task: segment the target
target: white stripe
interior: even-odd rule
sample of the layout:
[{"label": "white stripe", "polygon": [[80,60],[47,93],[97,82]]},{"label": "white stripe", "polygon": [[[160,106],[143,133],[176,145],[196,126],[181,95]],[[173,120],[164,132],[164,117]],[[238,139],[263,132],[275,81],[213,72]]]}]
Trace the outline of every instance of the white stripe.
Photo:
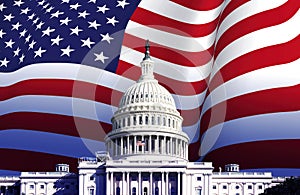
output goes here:
[{"label": "white stripe", "polygon": [[[76,64],[60,63],[45,63],[43,64],[37,64],[29,65],[20,69],[17,71],[9,73],[0,73],[0,87],[3,87],[15,84],[15,83],[27,80],[34,79],[59,79],[74,80],[86,82],[103,86],[122,92],[126,91],[129,87],[135,83],[135,81],[129,79],[107,71],[93,67]],[[183,110],[193,109],[199,107],[203,102],[192,102],[196,99],[202,100],[203,93],[188,96],[176,95],[178,94],[173,95],[176,101],[178,109]],[[76,82],[74,85],[74,90],[76,90]]]},{"label": "white stripe", "polygon": [[4,101],[0,101],[0,105],[1,109],[0,112],[0,116],[10,113],[19,112],[34,112],[55,114],[62,115],[78,117],[104,122],[110,124],[111,122],[111,118],[116,110],[117,108],[110,105],[105,104],[89,100],[82,99],[69,97],[52,96],[34,95],[26,95],[24,96],[18,96]]},{"label": "white stripe", "polygon": [[51,133],[35,131],[18,129],[12,129],[10,130],[6,130],[0,131],[0,148],[22,150],[26,150],[30,151],[46,153],[50,154],[59,155],[76,158],[84,156],[89,156],[94,155],[96,151],[105,151],[105,146],[104,142],[98,141],[77,137],[70,136]]},{"label": "white stripe", "polygon": [[185,7],[168,0],[142,0],[138,7],[140,7],[150,11],[159,15],[161,15],[181,22],[193,24],[203,24],[208,23],[216,19],[218,16],[222,8],[222,4],[218,7],[214,9],[206,11],[199,11],[188,8]]},{"label": "white stripe", "polygon": [[219,26],[218,32],[217,33],[216,42],[217,42],[222,34],[228,29],[235,24],[249,17],[262,12],[276,8],[282,5],[288,1],[286,0],[279,0],[275,1],[271,0],[267,0],[263,1],[259,0],[252,0],[248,2],[237,8],[228,15],[222,22]]},{"label": "white stripe", "polygon": [[[172,96],[174,99],[177,109],[182,108],[185,108],[185,110],[189,110],[197,108],[199,108],[202,104],[204,100],[206,94],[206,90],[201,93],[193,96],[187,96],[173,95],[172,93]],[[180,109],[182,110],[184,109]]]},{"label": "white stripe", "polygon": [[200,134],[199,130],[200,120],[198,120],[197,123],[193,124],[195,125],[187,126],[183,126],[182,128],[183,132],[184,132],[188,135],[189,139],[189,143],[194,143],[198,141]]},{"label": "white stripe", "polygon": [[[201,66],[195,67],[190,67],[182,66],[159,59],[160,58],[151,57],[154,62],[155,62],[154,71],[155,72],[159,74],[174,80],[176,80],[184,82],[195,82],[203,80],[207,78],[210,73],[213,61],[213,57],[207,64]],[[144,56],[144,54],[135,50],[131,49],[127,47],[123,46],[122,49],[122,55],[120,56],[120,60],[121,60],[136,66],[139,66],[139,59]]]},{"label": "white stripe", "polygon": [[300,24],[300,12],[297,12],[291,19],[286,22],[279,25],[266,28],[253,32],[242,37],[236,40],[224,48],[216,58],[210,79],[211,80],[216,73],[218,71],[224,66],[231,61],[243,55],[255,50],[265,47],[278,44],[284,43],[291,40],[296,37],[300,35],[300,28],[294,28]]},{"label": "white stripe", "polygon": [[300,169],[298,168],[259,168],[255,169],[244,169],[239,171],[244,172],[272,172],[272,176],[275,180],[275,182],[277,178],[276,177],[282,177],[277,179],[279,179],[283,180],[287,179],[284,177],[297,176],[297,178],[300,174]]},{"label": "white stripe", "polygon": [[163,31],[153,28],[150,27],[152,26],[145,26],[135,22],[131,21],[129,21],[127,26],[126,29],[126,33],[137,37],[145,40],[146,39],[150,39],[152,43],[153,42],[162,45],[172,48],[184,51],[191,52],[198,52],[206,50],[210,48],[214,43],[216,33],[216,29],[210,34],[206,36],[196,38],[192,37],[187,34],[186,36],[178,35]]},{"label": "white stripe", "polygon": [[201,116],[210,108],[221,102],[223,102],[229,99],[250,93],[268,89],[286,87],[296,85],[300,83],[300,69],[299,62],[300,64],[300,59],[283,65],[272,66],[250,72],[247,73],[234,78],[221,85],[212,91],[205,100]]},{"label": "white stripe", "polygon": [[206,131],[202,137],[201,146],[200,151],[202,156],[206,155],[207,153],[217,149],[223,147],[235,144],[250,142],[261,141],[273,140],[296,139],[300,139],[300,133],[299,129],[300,123],[299,119],[300,117],[300,111],[293,112],[286,112],[258,115],[241,118],[229,121],[222,123],[210,128]]}]

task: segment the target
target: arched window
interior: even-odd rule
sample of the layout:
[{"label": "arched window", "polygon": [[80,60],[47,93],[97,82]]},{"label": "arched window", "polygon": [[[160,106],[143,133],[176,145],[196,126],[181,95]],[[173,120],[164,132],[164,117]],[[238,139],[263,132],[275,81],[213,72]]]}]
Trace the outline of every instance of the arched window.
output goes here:
[{"label": "arched window", "polygon": [[132,190],[132,195],[136,195],[136,187],[133,187]]},{"label": "arched window", "polygon": [[155,187],[155,195],[159,195],[159,188],[157,187]]},{"label": "arched window", "polygon": [[147,126],[149,121],[147,120],[149,120],[147,115],[146,117],[145,115],[145,123]]},{"label": "arched window", "polygon": [[149,188],[145,187],[144,186],[143,195],[148,195],[148,189]]},{"label": "arched window", "polygon": [[116,195],[120,195],[120,187],[117,187],[116,190]]},{"label": "arched window", "polygon": [[169,117],[168,122],[168,127],[171,127],[171,119]]},{"label": "arched window", "polygon": [[128,126],[132,125],[130,123],[130,117],[128,117],[127,120],[127,126]]},{"label": "arched window", "polygon": [[136,116],[133,116],[133,125],[136,125],[137,121],[136,120]]},{"label": "arched window", "polygon": [[166,126],[166,118],[163,118],[163,126]]},{"label": "arched window", "polygon": [[155,125],[155,118],[156,117],[152,116],[152,120],[150,121],[152,121],[152,125]]},{"label": "arched window", "polygon": [[143,123],[143,121],[142,116],[139,116],[139,124],[142,125]]}]

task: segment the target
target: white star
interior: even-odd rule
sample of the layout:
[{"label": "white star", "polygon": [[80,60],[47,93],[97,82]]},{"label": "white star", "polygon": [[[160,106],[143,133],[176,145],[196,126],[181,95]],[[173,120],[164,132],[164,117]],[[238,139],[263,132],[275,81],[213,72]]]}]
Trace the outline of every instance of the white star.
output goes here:
[{"label": "white star", "polygon": [[78,3],[75,4],[71,5],[70,6],[70,10],[74,9],[75,10],[76,10],[80,7],[82,6]]},{"label": "white star", "polygon": [[14,51],[13,50],[14,54],[14,57],[19,55],[20,50],[21,51],[19,47]]},{"label": "white star", "polygon": [[70,52],[75,51],[75,50],[70,48],[70,44],[67,48],[63,49],[60,50],[64,53],[61,54],[61,56],[66,55],[69,57],[70,57]]},{"label": "white star", "polygon": [[84,43],[80,46],[82,47],[87,46],[89,48],[91,48],[91,45],[96,43],[89,40],[91,39],[89,38],[85,40],[82,39],[81,41]]},{"label": "white star", "polygon": [[78,18],[82,17],[85,18],[87,18],[85,17],[91,14],[86,12],[88,11],[85,10],[84,12],[80,12],[77,14],[79,14]]},{"label": "white star", "polygon": [[64,39],[59,37],[61,36],[59,34],[55,39],[51,39],[52,44],[50,45],[54,45],[55,44],[59,46],[59,42],[63,40]]},{"label": "white star", "polygon": [[107,8],[106,5],[107,4],[103,5],[102,7],[98,6],[97,8],[98,8],[97,12],[102,12],[104,15],[106,11],[110,10],[110,8]]},{"label": "white star", "polygon": [[54,13],[52,13],[50,19],[54,17],[58,18],[60,14],[61,15],[65,13],[63,12],[57,11]]},{"label": "white star", "polygon": [[3,2],[0,6],[0,10],[1,12],[6,8],[7,8],[4,4]]},{"label": "white star", "polygon": [[43,24],[45,23],[41,21],[37,26],[36,24],[36,30],[39,29],[41,29]]},{"label": "white star", "polygon": [[42,6],[45,2],[45,0],[44,0],[40,2],[37,2],[39,3],[37,4]]},{"label": "white star", "polygon": [[48,4],[44,5],[42,9],[45,9],[51,4],[47,3]]},{"label": "white star", "polygon": [[64,25],[62,24],[69,25],[67,24],[71,21],[73,21],[67,17],[63,20],[60,20],[61,24],[59,25]]},{"label": "white star", "polygon": [[11,61],[9,61],[5,58],[2,60],[0,60],[1,64],[0,63],[0,67],[3,66],[7,67],[7,64]]},{"label": "white star", "polygon": [[38,16],[33,22],[33,24],[36,24],[38,22],[39,18]]},{"label": "white star", "polygon": [[78,28],[78,26],[75,26],[77,27],[73,29],[71,28],[70,27],[71,32],[70,35],[75,34],[78,36],[80,34],[78,33],[84,30]]},{"label": "white star", "polygon": [[128,1],[127,3],[126,0],[121,0],[123,1],[117,1],[118,3],[119,4],[115,7],[122,7],[124,9],[126,5],[129,5]]},{"label": "white star", "polygon": [[42,57],[42,54],[46,52],[48,50],[44,50],[40,47],[37,51],[34,51],[35,55],[34,57],[35,59],[38,55],[38,57]]},{"label": "white star", "polygon": [[110,37],[109,33],[104,34],[106,35],[102,34],[100,34],[102,38],[101,41],[107,41],[110,45],[110,40],[113,40],[115,38]]},{"label": "white star", "polygon": [[47,9],[45,13],[50,13],[54,8],[55,7],[51,7]]},{"label": "white star", "polygon": [[61,4],[65,3],[69,3],[70,0],[62,0]]},{"label": "white star", "polygon": [[23,53],[22,55],[19,59],[19,64],[23,62],[25,57],[25,55]]},{"label": "white star", "polygon": [[96,29],[97,31],[97,27],[102,25],[100,24],[98,24],[96,20],[93,22],[87,22],[90,24],[88,28],[91,28],[92,27]]},{"label": "white star", "polygon": [[19,22],[17,24],[13,24],[12,27],[11,31],[12,30],[15,30],[13,29],[19,30],[19,27],[22,26]]},{"label": "white star", "polygon": [[28,43],[30,41],[31,35],[29,34],[25,39],[25,43]]},{"label": "white star", "polygon": [[106,57],[108,56],[104,56],[103,52],[102,52],[99,54],[94,53],[94,54],[96,57],[94,61],[102,61],[100,62],[105,63],[105,60],[110,58]]},{"label": "white star", "polygon": [[13,6],[17,5],[19,7],[23,4],[25,3],[21,1],[23,0],[18,0],[20,1],[14,1],[14,5]]},{"label": "white star", "polygon": [[107,18],[109,17],[105,18],[108,20],[106,24],[113,24],[111,25],[115,26],[115,23],[119,23],[119,21],[115,20],[115,16],[111,17],[113,18]]},{"label": "white star", "polygon": [[11,14],[7,15],[4,15],[4,17],[5,17],[3,21],[7,21],[6,20],[10,22],[11,22],[11,18],[12,19],[16,16],[14,16]]},{"label": "white star", "polygon": [[43,33],[42,37],[46,35],[49,36],[51,35],[49,34],[55,31],[55,29],[51,29],[49,26],[46,30],[42,31]]},{"label": "white star", "polygon": [[28,15],[28,20],[33,20],[33,19],[35,15],[35,13],[31,14],[29,17]]},{"label": "white star", "polygon": [[16,42],[11,41],[13,40],[11,39],[7,42],[4,43],[6,44],[5,48],[10,47],[8,48],[12,48],[12,45]]},{"label": "white star", "polygon": [[28,50],[33,49],[33,48],[36,43],[33,39],[32,41],[29,45],[29,46]]},{"label": "white star", "polygon": [[3,38],[3,35],[7,34],[2,30],[4,29],[0,29],[0,38]]},{"label": "white star", "polygon": [[18,38],[25,37],[25,35],[27,31],[25,28],[23,31],[19,33],[20,35],[20,37]]},{"label": "white star", "polygon": [[25,9],[21,9],[21,13],[19,14],[26,14],[26,16],[28,12],[31,11],[27,6]]},{"label": "white star", "polygon": [[97,0],[91,0],[87,2],[90,3],[94,3],[95,5],[96,1]]}]

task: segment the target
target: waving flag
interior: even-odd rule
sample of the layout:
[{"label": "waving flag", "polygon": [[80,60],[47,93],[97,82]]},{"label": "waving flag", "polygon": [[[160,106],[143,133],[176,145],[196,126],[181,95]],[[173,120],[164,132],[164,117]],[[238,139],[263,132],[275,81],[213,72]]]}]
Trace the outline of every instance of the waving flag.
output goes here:
[{"label": "waving flag", "polygon": [[222,166],[230,162],[239,163],[242,169],[272,170],[275,175],[291,174],[299,175],[300,154],[298,148],[300,144],[299,100],[300,96],[299,90],[300,78],[300,10],[300,2],[296,0],[262,1],[228,1],[220,17],[216,39],[216,45],[214,57],[214,66],[210,75],[209,92],[203,105],[201,117],[201,132],[202,138],[201,155],[203,160],[213,161],[215,167]]},{"label": "waving flag", "polygon": [[[298,161],[285,161],[297,155],[297,151],[289,152],[288,148],[297,146],[299,137],[297,133],[297,101],[299,96],[297,92],[299,56],[299,0],[260,1],[256,0],[246,1],[200,0],[201,1],[165,0],[120,1],[102,0],[79,1],[75,0],[47,0],[27,1],[18,0],[0,2],[0,154],[7,157],[0,165],[1,170],[51,170],[55,163],[69,162],[74,172],[77,165],[77,157],[93,155],[96,150],[105,150],[104,137],[111,129],[110,120],[124,91],[137,80],[140,74],[139,64],[143,56],[145,38],[151,41],[151,54],[155,64],[155,78],[172,93],[179,111],[184,118],[183,129],[190,137],[190,160],[212,160],[215,166],[221,166],[229,161],[241,164],[241,168],[298,168]],[[273,161],[278,156],[282,156],[283,161]]]}]

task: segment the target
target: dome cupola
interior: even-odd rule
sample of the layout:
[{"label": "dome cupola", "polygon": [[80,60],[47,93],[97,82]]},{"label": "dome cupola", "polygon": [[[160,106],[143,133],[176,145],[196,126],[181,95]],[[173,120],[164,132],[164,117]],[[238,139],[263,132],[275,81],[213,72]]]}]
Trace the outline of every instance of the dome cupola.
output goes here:
[{"label": "dome cupola", "polygon": [[148,40],[145,47],[145,55],[141,64],[142,73],[139,79],[135,84],[128,88],[122,97],[118,109],[112,118],[112,130],[105,138],[108,152],[113,159],[134,158],[156,159],[158,158],[173,159],[175,158],[187,160],[187,150],[189,138],[182,130],[182,118],[176,108],[174,100],[171,94],[162,86],[158,82],[154,77],[153,71],[154,67],[154,63],[150,56],[150,46]]}]

